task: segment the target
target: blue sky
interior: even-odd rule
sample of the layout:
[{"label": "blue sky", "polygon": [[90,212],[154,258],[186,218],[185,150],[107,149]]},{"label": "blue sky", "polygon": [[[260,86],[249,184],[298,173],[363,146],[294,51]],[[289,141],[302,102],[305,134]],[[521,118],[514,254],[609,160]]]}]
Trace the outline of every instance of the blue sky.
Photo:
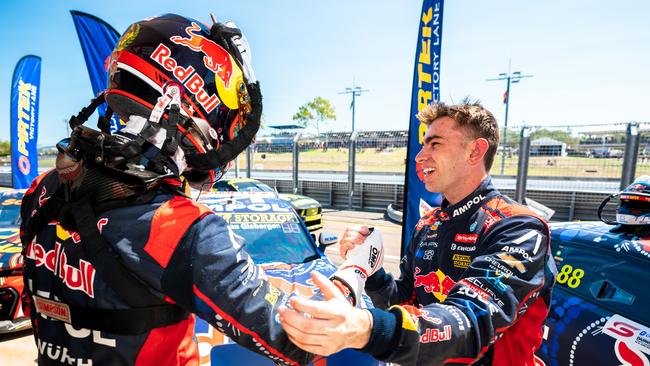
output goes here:
[{"label": "blue sky", "polygon": [[[266,124],[288,124],[299,106],[317,96],[328,98],[336,108],[337,120],[328,124],[327,130],[349,130],[351,122],[350,97],[338,93],[355,84],[370,90],[357,100],[356,127],[363,130],[408,129],[413,63],[421,2],[412,0],[392,1],[288,1],[239,0],[235,1],[71,1],[67,0],[47,1],[3,1],[0,17],[2,37],[0,70],[0,108],[0,140],[9,140],[9,93],[12,74],[16,62],[27,53],[42,56],[39,145],[51,145],[66,134],[64,122],[92,98],[91,87],[69,10],[80,10],[100,17],[122,32],[131,23],[145,17],[170,12],[193,17],[208,22],[210,11],[221,20],[232,19],[245,31],[253,51],[253,65],[263,88]],[[535,75],[512,86],[509,125],[570,125],[650,120],[648,104],[650,26],[647,19],[650,9],[649,1],[583,1],[447,0],[444,11],[441,69],[441,95],[444,102],[455,102],[466,96],[480,99],[502,123],[505,110],[502,100],[506,82],[486,82],[507,70],[510,58],[513,70]]]}]

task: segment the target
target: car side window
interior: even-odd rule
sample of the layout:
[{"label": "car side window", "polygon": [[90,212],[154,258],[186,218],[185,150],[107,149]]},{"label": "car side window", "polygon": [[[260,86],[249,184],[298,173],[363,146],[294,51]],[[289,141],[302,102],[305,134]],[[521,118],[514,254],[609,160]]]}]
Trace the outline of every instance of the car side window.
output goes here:
[{"label": "car side window", "polygon": [[641,260],[622,253],[579,245],[561,244],[554,248],[554,254],[558,267],[557,285],[572,293],[588,300],[598,306],[630,318],[639,320],[644,323],[650,322],[650,313],[647,309],[647,305],[650,301],[650,292],[640,285],[650,283],[650,271],[647,271],[647,264]]}]

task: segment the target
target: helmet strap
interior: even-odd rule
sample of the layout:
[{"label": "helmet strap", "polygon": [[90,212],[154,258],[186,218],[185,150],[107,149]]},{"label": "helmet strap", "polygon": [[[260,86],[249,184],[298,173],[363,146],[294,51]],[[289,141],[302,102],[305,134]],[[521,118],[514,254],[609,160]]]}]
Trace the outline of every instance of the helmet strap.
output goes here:
[{"label": "helmet strap", "polygon": [[[181,94],[181,90],[179,86],[174,83],[165,86],[163,94],[158,99],[149,117],[148,121],[143,128],[141,135],[145,140],[152,136],[158,131],[160,127],[164,128],[166,132],[166,136],[161,151],[165,156],[173,156],[178,148],[178,142],[180,139],[180,134],[178,128],[178,124],[181,120],[180,111],[181,101],[180,103]],[[168,110],[168,119],[162,118],[166,110]]]},{"label": "helmet strap", "polygon": [[617,193],[609,196],[604,200],[603,201],[600,205],[597,212],[598,216],[599,219],[603,222],[610,225],[614,225],[619,224],[615,221],[612,221],[608,220],[602,216],[602,212],[607,203],[613,198],[619,195],[619,193]]},{"label": "helmet strap", "polygon": [[104,116],[100,116],[97,123],[97,127],[103,132],[106,133],[110,133],[110,121],[113,115],[113,112],[110,106],[107,106],[106,112]]}]

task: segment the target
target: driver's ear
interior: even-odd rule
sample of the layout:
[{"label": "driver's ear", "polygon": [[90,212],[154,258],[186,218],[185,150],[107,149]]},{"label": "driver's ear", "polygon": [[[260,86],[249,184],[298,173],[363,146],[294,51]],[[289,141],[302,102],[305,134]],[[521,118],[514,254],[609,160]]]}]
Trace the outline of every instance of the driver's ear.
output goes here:
[{"label": "driver's ear", "polygon": [[471,165],[475,165],[479,163],[483,163],[484,157],[489,147],[489,142],[484,138],[479,138],[474,140],[471,144],[471,149],[469,155],[468,161]]}]

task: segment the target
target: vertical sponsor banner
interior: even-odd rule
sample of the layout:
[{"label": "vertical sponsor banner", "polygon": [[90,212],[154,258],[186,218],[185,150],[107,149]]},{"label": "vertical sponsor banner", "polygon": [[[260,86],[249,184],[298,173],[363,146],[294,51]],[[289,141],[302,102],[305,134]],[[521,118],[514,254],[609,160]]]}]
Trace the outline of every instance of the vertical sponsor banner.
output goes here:
[{"label": "vertical sponsor banner", "polygon": [[419,28],[415,59],[411,106],[410,115],[406,173],[405,205],[402,235],[402,250],[403,254],[414,227],[421,216],[425,212],[432,206],[439,206],[442,199],[440,194],[427,192],[422,181],[422,170],[420,166],[416,166],[415,158],[421,149],[423,137],[427,129],[416,117],[418,112],[432,102],[437,102],[441,99],[439,90],[443,15],[443,0],[424,0],[422,10],[419,19]]},{"label": "vertical sponsor banner", "polygon": [[29,55],[20,59],[14,71],[12,82],[10,116],[12,173],[12,184],[15,189],[28,188],[33,180],[38,174],[37,140],[38,136],[38,114],[40,85],[41,57]]},{"label": "vertical sponsor banner", "polygon": [[[106,89],[108,76],[108,64],[110,56],[121,35],[114,28],[104,21],[92,15],[73,10],[71,13],[79,39],[91,82],[93,93],[95,96]],[[114,115],[111,121],[111,131],[114,132],[125,126]],[[106,111],[106,105],[104,104],[97,109],[103,116]]]}]

